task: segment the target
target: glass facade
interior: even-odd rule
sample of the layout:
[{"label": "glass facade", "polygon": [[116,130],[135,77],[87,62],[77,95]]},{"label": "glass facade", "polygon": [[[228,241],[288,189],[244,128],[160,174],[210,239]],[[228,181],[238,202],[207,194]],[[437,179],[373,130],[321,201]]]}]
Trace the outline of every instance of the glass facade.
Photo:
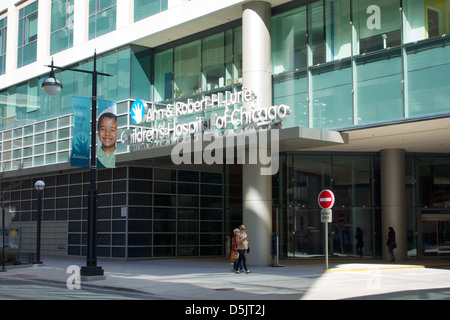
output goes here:
[{"label": "glass facade", "polygon": [[51,20],[50,43],[50,53],[51,55],[69,48],[73,46],[73,16],[74,0],[53,0],[51,8]]},{"label": "glass facade", "polygon": [[163,11],[168,9],[168,0],[134,0],[134,20],[135,22],[143,19]]},{"label": "glass facade", "polygon": [[[319,1],[285,11],[275,12],[272,18],[273,101],[275,105],[284,103],[292,107],[291,115],[285,122],[286,127],[301,126],[325,129],[342,129],[438,115],[448,113],[445,102],[450,80],[446,75],[450,71],[449,54],[449,38],[443,33],[447,31],[446,7],[443,1],[428,1],[422,5],[407,1],[400,11],[400,2],[384,0],[373,6],[366,1],[340,0],[336,1]],[[223,31],[206,33],[184,43],[152,50],[134,46],[101,56],[102,71],[112,73],[114,77],[101,80],[101,94],[103,99],[118,100],[139,98],[149,101],[170,103],[177,99],[200,99],[202,95],[239,89],[242,77],[242,31],[240,26],[231,26]],[[50,104],[54,115],[70,114],[69,96],[62,95],[52,98],[42,95],[38,89],[41,81],[31,80],[21,92],[17,94],[17,87],[12,87],[0,93],[8,98],[2,100],[3,128],[12,128],[30,121],[42,120],[48,117]],[[89,95],[89,77],[62,71],[60,80],[74,89],[63,91],[85,96]],[[437,17],[443,17],[438,33],[427,31],[432,25],[425,27],[425,21],[432,20],[425,13],[427,8],[441,8]],[[115,10],[115,1],[90,1],[90,9],[96,18],[104,10],[111,12]],[[66,13],[70,16],[70,1],[53,1],[53,10],[69,9]],[[19,94],[25,93],[30,101],[25,108],[17,104]],[[407,36],[405,31],[401,34],[402,28],[418,34],[423,31],[423,38]],[[31,10],[31,5],[22,9],[25,22],[25,8],[32,17],[38,13]],[[70,18],[53,23],[63,26]],[[80,66],[90,64],[83,61]]]},{"label": "glass facade", "polygon": [[[284,11],[275,9],[272,19],[272,63],[274,104],[288,104],[293,110],[285,123],[287,127],[300,126],[334,130],[446,114],[446,93],[450,87],[450,80],[446,76],[450,70],[449,55],[449,38],[446,34],[449,8],[444,0],[431,0],[422,2],[404,1],[400,11],[400,1],[384,0],[372,6],[368,0],[329,0],[315,2]],[[102,99],[117,100],[140,98],[149,101],[172,103],[174,99],[201,98],[201,95],[239,89],[242,77],[242,31],[240,26],[225,26],[225,31],[205,33],[183,43],[152,50],[133,46],[102,56],[102,71],[114,74],[113,78],[101,80]],[[2,129],[13,128],[31,121],[45,120],[50,114],[58,116],[70,113],[66,95],[52,98],[40,94],[41,78],[38,83],[33,79],[17,92],[19,85],[3,90],[0,95],[7,97],[0,100],[2,111]],[[51,53],[58,52],[72,45],[73,0],[56,0],[52,2]],[[18,65],[23,65],[36,60],[37,19],[37,1],[20,9]],[[116,1],[90,1],[90,39],[115,29]],[[78,95],[89,95],[89,77],[62,72],[60,81],[74,90],[63,90]],[[29,100],[25,108],[17,103],[23,99]],[[136,0],[135,9],[146,5]],[[26,94],[26,98],[19,98],[18,94]],[[4,50],[0,58],[5,60]],[[78,65],[88,65],[89,61]]]},{"label": "glass facade", "polygon": [[[331,255],[337,257],[351,257],[359,254],[356,249],[356,235],[358,227],[363,231],[363,256],[379,257],[384,249],[381,228],[380,161],[379,154],[307,153],[291,153],[282,157],[280,171],[273,181],[273,193],[274,205],[279,211],[279,222],[280,247],[284,257],[300,258],[324,255],[324,227],[320,220],[320,209],[317,203],[317,196],[324,188],[331,188],[336,196],[336,202],[333,208],[332,222],[329,226],[328,246]],[[450,203],[449,183],[450,179],[450,160],[447,156],[408,154],[406,158],[407,230],[407,242],[408,256],[427,255],[437,254],[436,250],[441,249],[440,254],[448,254],[448,241],[446,224],[450,215],[448,207]]]},{"label": "glass facade", "polygon": [[[87,74],[69,71],[57,73],[59,80],[64,83],[64,88],[58,96],[47,96],[40,86],[45,77],[12,87],[0,92],[0,111],[3,130],[1,136],[1,170],[5,171],[14,170],[21,167],[27,168],[58,163],[67,163],[69,156],[70,140],[72,136],[72,95],[91,97],[92,91],[92,77]],[[106,97],[111,100],[120,101],[127,99],[129,95],[130,69],[132,65],[139,64],[139,58],[132,62],[131,55],[132,49],[128,47],[97,57],[97,67],[100,72],[111,73],[113,77],[98,77],[98,95],[102,100]],[[118,115],[119,135],[128,125],[128,101],[118,104]],[[79,69],[92,70],[93,62],[92,60],[73,66]],[[119,145],[119,153],[127,149],[124,145]]]},{"label": "glass facade", "polygon": [[17,68],[22,67],[36,61],[37,48],[38,14],[38,1],[36,1],[19,10],[18,44],[17,64]]},{"label": "glass facade", "polygon": [[[64,115],[72,114],[71,99],[72,95],[90,97],[92,93],[91,75],[69,71],[56,72],[57,78],[64,84],[64,88],[59,95],[51,97],[45,94],[41,87],[43,81],[47,75],[29,81],[25,83],[13,86],[0,92],[0,111],[2,123],[0,124],[1,130],[9,129]],[[112,77],[99,77],[98,82],[98,94],[101,99],[107,99],[116,101],[120,101],[129,98],[130,92],[130,70],[132,62],[131,59],[132,52],[130,47],[125,47],[97,57],[97,67],[98,71],[112,74]],[[93,59],[71,66],[72,67],[87,70],[92,70],[93,66]],[[139,57],[135,59],[139,62]]]},{"label": "glass facade", "polygon": [[447,22],[450,6],[445,0],[415,1],[403,1],[402,9],[399,1],[388,0],[378,1],[375,6],[370,0],[337,0],[331,1],[319,1],[284,12],[274,14],[272,20],[272,70],[274,74],[273,89],[274,103],[294,106],[290,118],[285,124],[289,126],[300,125],[324,129],[342,129],[357,126],[364,126],[419,117],[448,113],[443,100],[450,86],[448,75],[449,62],[447,58],[449,45]]},{"label": "glass facade", "polygon": [[364,250],[364,255],[376,256],[381,254],[376,232],[380,217],[380,198],[378,185],[379,177],[379,160],[377,155],[325,154],[288,154],[285,158],[284,169],[278,182],[278,189],[282,193],[275,198],[279,199],[279,208],[282,224],[280,240],[286,257],[309,257],[324,254],[323,225],[320,221],[320,209],[317,203],[317,193],[326,188],[331,188],[336,196],[336,202],[333,208],[332,222],[329,226],[329,244],[330,254],[337,256],[355,255],[355,234],[358,227],[363,231],[365,245]]},{"label": "glass facade", "polygon": [[100,36],[115,30],[116,28],[116,14],[117,9],[116,4],[116,0],[89,0],[89,40],[93,39]]}]

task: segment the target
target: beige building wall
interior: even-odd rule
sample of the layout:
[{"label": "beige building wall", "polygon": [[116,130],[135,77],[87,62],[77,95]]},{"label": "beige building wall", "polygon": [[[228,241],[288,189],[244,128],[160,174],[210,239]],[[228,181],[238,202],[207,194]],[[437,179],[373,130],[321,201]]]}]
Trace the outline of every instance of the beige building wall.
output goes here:
[{"label": "beige building wall", "polygon": [[[66,256],[67,248],[67,239],[68,221],[43,221],[41,231],[41,257],[52,256]],[[20,249],[16,250],[10,249],[10,252],[31,253],[36,253],[36,221],[31,222],[13,223],[7,227],[10,229],[20,229]]]}]

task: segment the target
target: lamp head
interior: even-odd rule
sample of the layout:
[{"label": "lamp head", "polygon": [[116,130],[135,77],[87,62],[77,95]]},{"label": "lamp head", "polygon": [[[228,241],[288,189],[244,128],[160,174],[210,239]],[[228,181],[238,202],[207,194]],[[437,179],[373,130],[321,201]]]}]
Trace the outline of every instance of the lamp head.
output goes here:
[{"label": "lamp head", "polygon": [[45,185],[44,181],[40,180],[38,180],[35,184],[35,189],[39,191],[41,191],[45,189]]},{"label": "lamp head", "polygon": [[51,67],[51,71],[49,77],[46,78],[42,84],[42,86],[44,90],[47,94],[52,96],[58,94],[63,86],[58,79],[57,80],[54,73],[54,69],[53,58],[51,64],[49,67]]},{"label": "lamp head", "polygon": [[58,79],[57,80],[54,74],[54,71],[52,70],[49,76],[49,77],[46,78],[42,84],[42,87],[47,94],[52,96],[58,94],[63,86]]}]

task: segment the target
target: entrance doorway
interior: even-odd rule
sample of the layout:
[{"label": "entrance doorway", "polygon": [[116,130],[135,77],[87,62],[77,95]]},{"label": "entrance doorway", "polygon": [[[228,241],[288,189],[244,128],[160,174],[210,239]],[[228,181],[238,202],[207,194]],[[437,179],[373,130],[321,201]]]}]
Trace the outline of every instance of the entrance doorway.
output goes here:
[{"label": "entrance doorway", "polygon": [[421,222],[420,226],[421,230],[421,249],[423,256],[450,256],[450,210],[422,210],[421,215]]},{"label": "entrance doorway", "polygon": [[[374,256],[376,255],[375,241],[376,229],[379,224],[378,220],[379,214],[371,208],[354,208],[344,209],[340,208],[333,210],[332,222],[328,226],[328,243],[329,255],[333,257],[351,257]],[[288,244],[288,255],[295,258],[304,257],[324,256],[324,225],[320,220],[320,209],[302,209],[295,208],[292,213],[291,219],[292,223],[288,224],[288,234],[291,234]]]}]

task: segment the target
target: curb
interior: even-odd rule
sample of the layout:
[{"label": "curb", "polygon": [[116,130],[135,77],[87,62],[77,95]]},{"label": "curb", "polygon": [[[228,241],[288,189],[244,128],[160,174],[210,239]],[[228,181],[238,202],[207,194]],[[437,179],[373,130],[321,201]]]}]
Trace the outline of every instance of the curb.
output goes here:
[{"label": "curb", "polygon": [[427,267],[423,266],[394,266],[390,267],[377,267],[363,268],[343,269],[334,269],[321,271],[320,273],[325,273],[344,272],[361,272],[377,270],[377,271],[382,270],[391,270],[412,269],[424,269]]}]

